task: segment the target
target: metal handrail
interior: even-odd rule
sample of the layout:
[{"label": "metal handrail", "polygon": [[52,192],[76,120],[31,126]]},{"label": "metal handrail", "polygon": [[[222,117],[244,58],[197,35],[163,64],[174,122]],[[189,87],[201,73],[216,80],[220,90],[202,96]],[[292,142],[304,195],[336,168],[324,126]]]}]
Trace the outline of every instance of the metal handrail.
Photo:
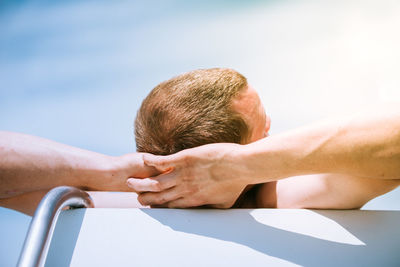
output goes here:
[{"label": "metal handrail", "polygon": [[41,201],[32,219],[17,266],[20,267],[43,266],[46,258],[51,237],[59,214],[62,209],[66,207],[72,208],[93,207],[93,203],[91,198],[86,192],[76,188],[67,186],[61,186],[53,189],[48,192]]}]

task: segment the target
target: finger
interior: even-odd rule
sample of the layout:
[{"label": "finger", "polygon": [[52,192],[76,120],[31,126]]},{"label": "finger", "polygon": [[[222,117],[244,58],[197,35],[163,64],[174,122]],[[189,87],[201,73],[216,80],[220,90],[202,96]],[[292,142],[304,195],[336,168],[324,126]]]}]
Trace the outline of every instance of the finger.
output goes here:
[{"label": "finger", "polygon": [[172,169],[176,166],[174,163],[174,156],[158,156],[150,154],[143,154],[143,161],[145,165],[156,168],[159,172],[164,172],[168,171]]},{"label": "finger", "polygon": [[148,205],[153,206],[157,205],[162,205],[168,202],[173,201],[179,198],[180,197],[180,193],[175,187],[161,192],[147,192],[139,194],[138,199],[139,202],[143,205]]},{"label": "finger", "polygon": [[150,178],[139,179],[135,178],[129,178],[126,182],[128,187],[130,187],[133,191],[137,193],[146,192],[156,192],[161,191],[161,187],[158,181]]},{"label": "finger", "polygon": [[138,193],[145,192],[159,192],[170,188],[175,186],[177,184],[177,180],[174,175],[173,173],[166,173],[154,177],[141,179],[133,178],[129,178],[127,181],[127,185],[131,188],[136,192]]}]

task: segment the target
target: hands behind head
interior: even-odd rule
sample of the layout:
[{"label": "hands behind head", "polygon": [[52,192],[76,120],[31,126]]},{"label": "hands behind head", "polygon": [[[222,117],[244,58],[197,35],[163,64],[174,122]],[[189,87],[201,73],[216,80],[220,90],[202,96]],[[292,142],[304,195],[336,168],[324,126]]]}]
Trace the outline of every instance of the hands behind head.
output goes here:
[{"label": "hands behind head", "polygon": [[160,172],[154,167],[145,165],[143,161],[143,153],[130,153],[122,156],[114,157],[107,157],[107,160],[103,163],[100,171],[84,184],[86,189],[93,191],[131,191],[126,185],[126,180],[132,177],[143,178],[160,174]]},{"label": "hands behind head", "polygon": [[183,208],[194,207],[206,205],[216,208],[231,208],[247,184],[240,177],[238,170],[239,166],[233,160],[235,152],[241,145],[224,143],[222,144],[211,144],[185,150],[169,156],[157,156],[149,154],[143,154],[143,159],[146,166],[151,166],[162,173],[156,176],[142,179],[138,178],[131,178],[127,180],[128,186],[139,194],[138,200],[143,205],[150,205],[156,207]]}]

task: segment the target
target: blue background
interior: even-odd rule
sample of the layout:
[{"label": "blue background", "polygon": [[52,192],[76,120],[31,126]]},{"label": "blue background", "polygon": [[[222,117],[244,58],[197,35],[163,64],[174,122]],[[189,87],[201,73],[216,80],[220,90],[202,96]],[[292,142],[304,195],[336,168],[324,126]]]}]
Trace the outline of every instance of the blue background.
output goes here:
[{"label": "blue background", "polygon": [[[376,104],[400,100],[398,70],[400,41],[398,37],[400,4],[395,1],[364,1],[361,6],[358,1],[238,1],[169,1],[0,1],[0,129],[26,133],[110,155],[119,155],[134,151],[133,120],[141,101],[156,84],[177,74],[197,68],[230,67],[242,72],[259,92],[268,113],[272,118],[272,135],[322,118]],[[31,217],[0,207],[0,266],[13,266],[16,262]],[[367,204],[366,209],[400,209],[400,189]]]}]

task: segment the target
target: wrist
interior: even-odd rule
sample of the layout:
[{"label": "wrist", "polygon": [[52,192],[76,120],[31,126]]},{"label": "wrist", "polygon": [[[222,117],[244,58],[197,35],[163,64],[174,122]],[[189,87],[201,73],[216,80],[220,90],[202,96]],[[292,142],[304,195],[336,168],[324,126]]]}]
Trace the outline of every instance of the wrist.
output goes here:
[{"label": "wrist", "polygon": [[259,161],[257,157],[257,152],[252,146],[246,145],[237,145],[232,152],[230,158],[230,165],[234,167],[232,167],[232,173],[234,173],[243,185],[247,186],[247,185],[260,183],[260,168],[257,167],[257,164],[254,160]]},{"label": "wrist", "polygon": [[129,187],[127,187],[126,182],[127,179],[132,177],[137,178],[145,178],[154,176],[160,174],[154,167],[148,166],[144,164],[143,157],[144,153],[132,153],[116,157],[107,156],[98,167],[96,171],[98,175],[95,180],[91,180],[89,188],[95,188],[91,190],[112,191],[130,191]]},{"label": "wrist", "polygon": [[238,153],[240,154],[239,158],[242,160],[244,168],[249,183],[254,184],[269,182],[289,177],[303,174],[304,168],[302,160],[304,157],[300,143],[293,139],[292,133],[285,133],[265,138],[253,143],[242,146]]},{"label": "wrist", "polygon": [[92,158],[93,161],[89,164],[84,165],[78,173],[79,177],[77,177],[78,181],[78,186],[84,186],[86,190],[99,191],[113,191],[115,186],[115,180],[122,176],[122,170],[119,161],[117,157],[102,155],[97,156]]}]

